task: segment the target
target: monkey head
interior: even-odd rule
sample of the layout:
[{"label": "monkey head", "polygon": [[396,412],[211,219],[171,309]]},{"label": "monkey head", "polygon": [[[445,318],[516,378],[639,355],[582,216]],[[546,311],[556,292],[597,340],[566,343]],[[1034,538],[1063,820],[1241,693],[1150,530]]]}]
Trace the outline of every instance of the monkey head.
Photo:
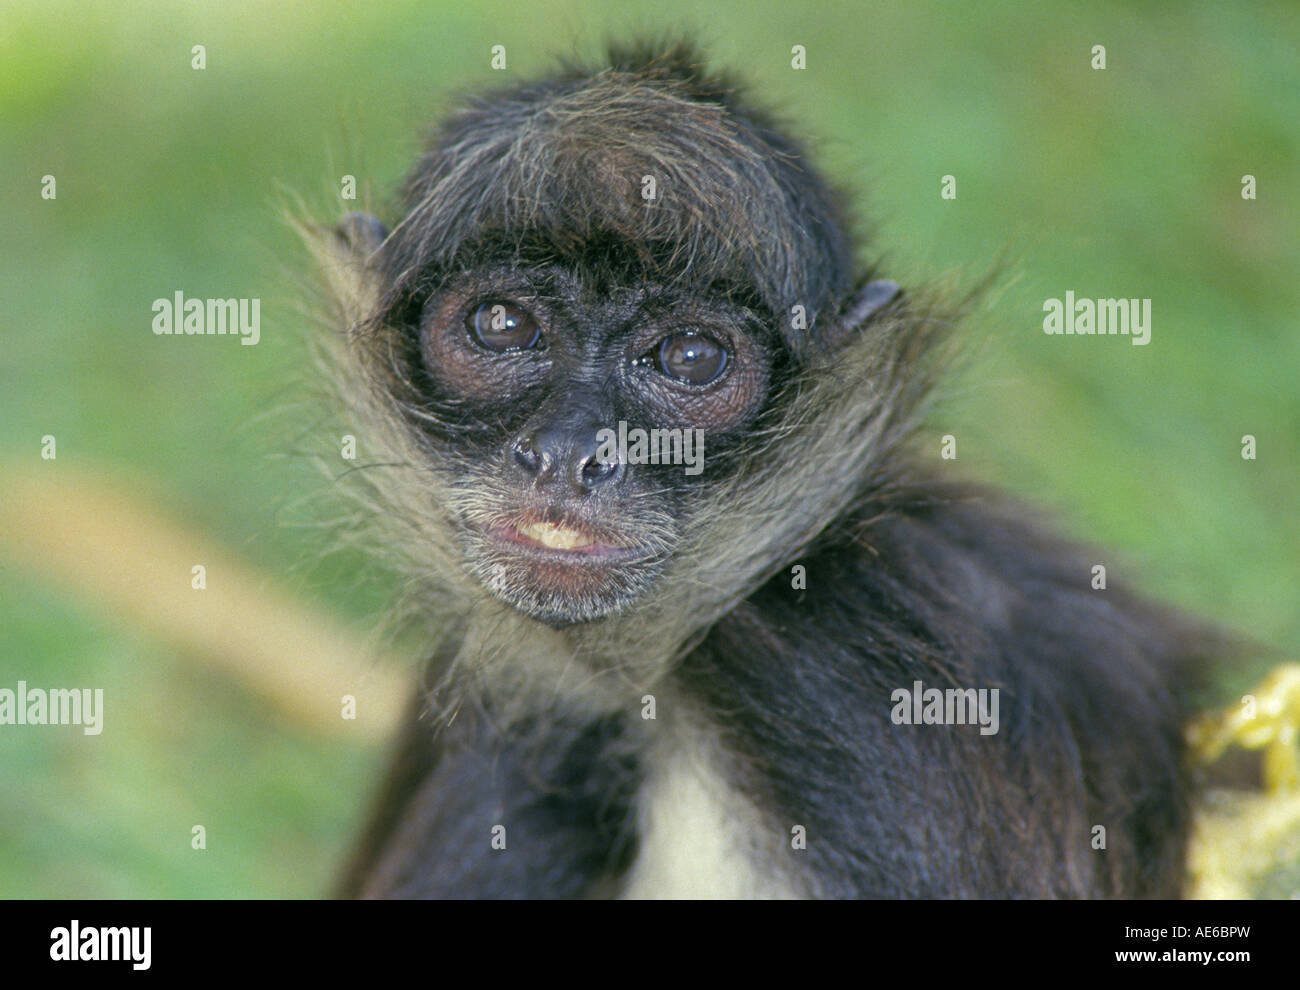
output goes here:
[{"label": "monkey head", "polygon": [[617,52],[600,70],[578,70],[470,99],[442,123],[408,179],[393,229],[365,214],[354,214],[332,233],[332,258],[349,273],[340,294],[354,371],[362,373],[399,467],[414,472],[393,512],[432,520],[408,536],[410,554],[445,555],[489,593],[552,627],[592,621],[661,593],[679,567],[672,609],[705,609],[721,603],[815,532],[868,475],[864,446],[884,431],[899,349],[878,342],[834,373],[845,342],[892,300],[898,287],[856,276],[841,209],[800,146],[680,46],[660,52]]}]

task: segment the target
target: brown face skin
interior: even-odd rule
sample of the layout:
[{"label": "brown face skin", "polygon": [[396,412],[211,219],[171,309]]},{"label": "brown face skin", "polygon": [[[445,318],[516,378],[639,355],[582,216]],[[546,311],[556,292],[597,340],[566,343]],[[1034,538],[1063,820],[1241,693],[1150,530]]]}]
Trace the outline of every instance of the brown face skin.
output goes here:
[{"label": "brown face skin", "polygon": [[[709,471],[714,449],[725,464],[726,449],[752,425],[767,397],[771,372],[769,352],[754,332],[756,314],[723,299],[648,286],[592,288],[590,280],[556,267],[526,270],[486,267],[449,277],[425,302],[419,326],[419,349],[432,406],[457,410],[470,428],[438,435],[457,465],[454,511],[471,571],[496,595],[533,617],[557,626],[594,619],[614,612],[643,594],[679,543],[693,500],[718,473]],[[684,464],[630,464],[598,456],[603,430],[618,432],[620,421],[630,430],[702,430],[707,454],[699,477],[686,476]]]}]

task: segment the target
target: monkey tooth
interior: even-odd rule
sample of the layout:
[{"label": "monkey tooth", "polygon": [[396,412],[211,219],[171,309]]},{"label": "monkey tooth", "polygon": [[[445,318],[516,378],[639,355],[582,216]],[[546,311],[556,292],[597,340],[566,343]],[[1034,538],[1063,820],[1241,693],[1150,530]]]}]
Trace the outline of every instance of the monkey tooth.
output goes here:
[{"label": "monkey tooth", "polygon": [[548,548],[566,550],[584,548],[591,545],[591,541],[575,530],[545,522],[541,523],[531,523],[518,527],[518,533]]}]

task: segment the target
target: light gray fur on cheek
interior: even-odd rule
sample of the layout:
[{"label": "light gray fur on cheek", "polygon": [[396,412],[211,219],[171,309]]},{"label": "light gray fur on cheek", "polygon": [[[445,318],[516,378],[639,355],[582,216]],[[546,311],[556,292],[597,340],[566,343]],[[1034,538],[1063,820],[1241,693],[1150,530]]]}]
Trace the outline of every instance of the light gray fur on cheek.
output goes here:
[{"label": "light gray fur on cheek", "polygon": [[[692,502],[684,542],[678,545],[672,519],[648,523],[647,538],[662,538],[673,556],[660,577],[639,591],[634,607],[598,622],[570,627],[557,633],[569,644],[563,663],[589,662],[618,671],[632,689],[650,688],[666,674],[684,646],[792,558],[852,501],[861,486],[862,464],[871,462],[901,428],[893,409],[899,393],[897,339],[887,322],[849,340],[826,366],[813,369],[792,397],[776,436],[753,441],[750,459],[754,466],[741,483],[710,485],[707,500]],[[434,451],[394,409],[394,396],[411,392],[392,350],[392,331],[375,327],[334,360],[343,395],[374,468],[351,473],[349,480],[386,536],[382,542],[403,559],[410,577],[407,608],[437,625],[440,613],[476,608],[491,595],[491,571],[466,558],[462,526],[510,504],[511,492],[477,467],[460,463],[455,450]],[[512,630],[479,656],[497,658],[513,650],[526,654],[532,648],[528,631],[544,627],[520,615],[524,625],[496,622]],[[335,282],[335,292],[358,294],[357,286]],[[372,225],[360,223],[362,233],[378,233]],[[358,389],[357,373],[371,384]],[[882,289],[874,299],[894,298]]]}]

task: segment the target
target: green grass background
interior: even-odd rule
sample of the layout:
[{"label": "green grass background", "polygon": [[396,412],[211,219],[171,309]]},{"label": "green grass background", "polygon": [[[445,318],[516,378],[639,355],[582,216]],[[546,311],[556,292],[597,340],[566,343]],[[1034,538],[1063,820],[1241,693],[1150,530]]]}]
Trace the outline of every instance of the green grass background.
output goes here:
[{"label": "green grass background", "polygon": [[[281,454],[291,443],[274,411],[302,398],[307,328],[294,306],[301,255],[278,210],[296,194],[328,214],[350,208],[330,195],[345,172],[382,197],[402,175],[427,124],[453,93],[544,70],[555,54],[596,53],[603,38],[669,30],[694,37],[811,137],[836,180],[861,194],[886,271],[907,286],[950,272],[972,281],[1005,256],[1008,274],[971,326],[978,358],[934,418],[935,431],[957,433],[962,469],[1006,484],[1067,516],[1072,531],[1123,551],[1153,591],[1228,622],[1296,656],[1300,642],[1300,388],[1300,9],[1291,3],[832,3],[564,2],[214,3],[6,3],[0,16],[0,463],[39,467],[40,436],[57,435],[60,463],[131,471],[164,491],[181,519],[299,593],[369,628],[395,580],[347,556],[320,560],[311,523],[338,511],[319,484]],[[366,796],[380,752],[295,729],[251,694],[0,557],[0,683],[96,684],[129,697],[133,717],[88,745],[78,732],[0,729],[0,896],[313,896],[323,890]],[[155,338],[149,304],[179,287],[188,295],[262,298],[262,343]],[[1041,304],[1066,292],[1153,298],[1153,343],[1044,336]],[[209,825],[209,851],[194,855],[177,818]],[[1223,697],[1247,685],[1261,668],[1245,663],[1225,670]],[[493,44],[508,48],[508,73],[488,70]],[[807,45],[808,69],[790,70],[791,45]],[[1239,457],[1242,434],[1258,437],[1258,461]],[[1258,201],[1241,200],[1242,174],[1258,177]],[[39,198],[43,174],[57,175],[58,200]],[[958,178],[956,202],[938,197],[945,172]],[[1092,45],[1106,45],[1108,69],[1089,68]],[[192,45],[207,46],[207,70],[190,69]]]}]

